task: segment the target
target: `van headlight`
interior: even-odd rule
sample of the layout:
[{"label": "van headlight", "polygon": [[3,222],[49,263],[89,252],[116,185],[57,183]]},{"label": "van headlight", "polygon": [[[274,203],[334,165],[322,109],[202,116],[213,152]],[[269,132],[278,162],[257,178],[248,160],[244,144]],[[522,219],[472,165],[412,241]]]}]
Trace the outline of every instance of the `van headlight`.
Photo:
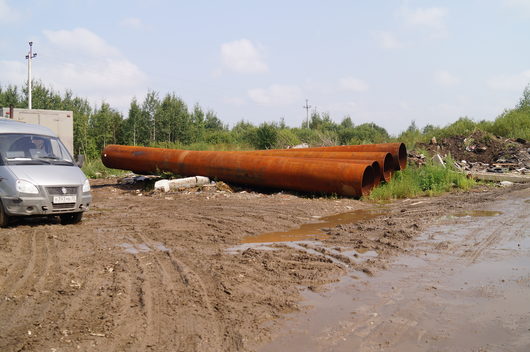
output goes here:
[{"label": "van headlight", "polygon": [[16,183],[16,190],[21,193],[30,194],[38,194],[39,192],[38,188],[32,183],[28,181],[24,180],[17,180]]},{"label": "van headlight", "polygon": [[85,193],[88,192],[90,192],[90,184],[88,179],[86,179],[83,185],[82,191]]}]

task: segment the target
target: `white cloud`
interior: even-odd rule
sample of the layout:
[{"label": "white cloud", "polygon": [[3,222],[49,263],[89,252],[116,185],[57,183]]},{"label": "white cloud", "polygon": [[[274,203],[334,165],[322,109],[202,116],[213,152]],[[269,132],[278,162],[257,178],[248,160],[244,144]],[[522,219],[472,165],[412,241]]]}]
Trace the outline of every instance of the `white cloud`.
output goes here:
[{"label": "white cloud", "polygon": [[223,99],[223,102],[229,105],[240,107],[244,105],[245,105],[245,99],[238,97],[227,97]]},{"label": "white cloud", "polygon": [[130,18],[125,18],[123,19],[119,22],[120,26],[127,28],[139,30],[142,30],[146,28],[146,27],[142,20],[138,18],[134,17],[128,17]]},{"label": "white cloud", "polygon": [[103,100],[121,107],[135,95],[140,91],[143,91],[142,86],[145,76],[137,66],[124,58],[106,58],[101,60],[83,63],[71,62],[60,65],[53,65],[42,71],[41,76],[44,82],[54,82],[54,86],[63,89],[71,89],[78,94],[85,95],[93,100],[98,101]]},{"label": "white cloud", "polygon": [[434,72],[434,81],[438,84],[444,86],[452,86],[456,85],[460,83],[460,79],[446,70],[439,70]]},{"label": "white cloud", "polygon": [[249,40],[245,39],[243,39],[221,44],[221,56],[223,65],[233,71],[240,73],[262,73],[268,71],[268,65],[262,60],[262,55],[258,47]]},{"label": "white cloud", "polygon": [[526,0],[503,0],[504,7],[508,7],[514,9],[519,14],[525,15],[526,16],[530,16],[530,1]]},{"label": "white cloud", "polygon": [[301,89],[297,86],[291,85],[281,85],[275,84],[265,89],[261,88],[251,89],[248,91],[248,95],[251,100],[258,104],[266,106],[274,106],[287,105],[297,101],[301,99],[302,95]]},{"label": "white cloud", "polygon": [[401,48],[404,46],[401,42],[393,33],[384,31],[380,31],[373,34],[380,47],[384,49],[396,49]]},{"label": "white cloud", "polygon": [[498,90],[521,91],[530,83],[530,69],[521,72],[517,74],[507,75],[498,75],[491,78],[487,80],[487,84],[490,88]]},{"label": "white cloud", "polygon": [[368,90],[368,85],[362,80],[356,78],[350,77],[344,77],[339,80],[339,85],[341,89],[350,91],[359,92],[363,92]]},{"label": "white cloud", "polygon": [[0,16],[2,23],[11,23],[16,22],[21,19],[21,14],[16,10],[9,6],[9,5],[6,0],[0,0]]},{"label": "white cloud", "polygon": [[[75,95],[88,98],[91,103],[99,103],[103,100],[125,112],[133,96],[140,96],[145,93],[147,78],[140,68],[121,54],[118,49],[110,45],[103,39],[87,29],[78,29],[70,30],[44,31],[46,40],[40,42],[36,50],[39,54],[33,64],[33,78],[41,81],[46,86],[62,92],[66,89],[72,90]],[[0,77],[2,77],[1,85],[14,84],[20,87],[25,83],[27,73],[26,62],[0,61]]]},{"label": "white cloud", "polygon": [[0,85],[5,86],[9,84],[13,84],[19,87],[23,87],[23,82],[27,81],[27,65],[20,61],[12,61],[0,60]]},{"label": "white cloud", "polygon": [[437,30],[445,30],[445,24],[444,20],[448,13],[448,9],[437,7],[430,8],[420,8],[412,9],[404,8],[400,11],[402,16],[408,24],[418,26],[426,27]]},{"label": "white cloud", "polygon": [[120,54],[118,50],[105,42],[104,40],[94,33],[84,28],[77,28],[73,30],[62,30],[54,31],[44,30],[43,33],[50,43],[56,46],[62,50],[71,53],[75,52],[78,55],[87,55],[95,57],[100,57],[119,56]]}]

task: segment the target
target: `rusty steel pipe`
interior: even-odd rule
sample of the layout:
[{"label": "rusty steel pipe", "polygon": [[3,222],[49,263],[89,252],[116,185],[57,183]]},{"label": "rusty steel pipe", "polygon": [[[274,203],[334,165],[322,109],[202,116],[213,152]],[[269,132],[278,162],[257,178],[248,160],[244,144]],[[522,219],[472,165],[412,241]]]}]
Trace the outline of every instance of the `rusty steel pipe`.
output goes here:
[{"label": "rusty steel pipe", "polygon": [[[381,144],[352,145],[325,147],[303,148],[303,150],[308,151],[333,152],[386,152],[391,153],[394,160],[394,170],[406,169],[407,163],[407,151],[406,147],[404,143],[385,143]],[[295,152],[294,151],[300,149],[281,149]]]},{"label": "rusty steel pipe", "polygon": [[280,156],[310,158],[326,159],[328,160],[341,159],[349,160],[350,162],[363,161],[371,164],[375,161],[377,161],[379,165],[380,170],[379,174],[375,169],[374,172],[380,175],[382,181],[389,182],[393,173],[394,167],[394,163],[392,155],[390,153],[380,152],[332,152],[310,151],[306,151],[306,149],[278,150],[273,149],[269,150],[244,151],[240,153],[250,153],[256,155],[260,155],[271,156],[269,155]]},{"label": "rusty steel pipe", "polygon": [[158,148],[109,145],[102,151],[102,160],[105,167],[129,170],[139,173],[153,173],[161,171],[167,171],[184,176],[200,175],[235,183],[308,192],[320,192],[324,193],[358,197],[369,194],[374,182],[374,176],[372,167],[367,165],[339,162],[315,160],[304,160],[297,158],[270,156],[259,156],[233,152],[197,151],[178,150]]},{"label": "rusty steel pipe", "polygon": [[[321,158],[299,157],[294,157],[297,159],[309,160],[313,160],[319,162],[337,162],[350,163],[364,165],[368,165],[372,167],[374,175],[374,179],[373,188],[377,187],[383,179],[382,180],[382,176],[381,169],[378,162],[374,160],[363,160],[341,159],[329,159]],[[290,156],[278,155],[273,155],[280,157],[288,157]]]}]

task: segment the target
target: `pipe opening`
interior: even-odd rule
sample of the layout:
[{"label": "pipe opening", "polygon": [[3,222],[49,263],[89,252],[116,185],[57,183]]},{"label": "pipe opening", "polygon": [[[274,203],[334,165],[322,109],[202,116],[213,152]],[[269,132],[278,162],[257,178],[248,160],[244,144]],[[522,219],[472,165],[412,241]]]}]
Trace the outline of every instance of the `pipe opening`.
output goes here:
[{"label": "pipe opening", "polygon": [[394,169],[394,159],[392,155],[393,154],[388,153],[387,154],[384,159],[384,162],[382,174],[382,178],[385,182],[389,182],[391,179]]},{"label": "pipe opening", "polygon": [[372,167],[368,165],[367,164],[364,171],[362,176],[361,193],[362,196],[368,196],[370,192],[374,186],[374,172]]},{"label": "pipe opening", "polygon": [[398,164],[400,168],[401,169],[405,169],[407,165],[407,151],[406,147],[404,143],[400,143],[399,149],[398,152]]},{"label": "pipe opening", "polygon": [[383,177],[381,168],[379,162],[375,161],[372,164],[372,166],[374,174],[374,187],[378,186],[379,185],[382,178]]}]

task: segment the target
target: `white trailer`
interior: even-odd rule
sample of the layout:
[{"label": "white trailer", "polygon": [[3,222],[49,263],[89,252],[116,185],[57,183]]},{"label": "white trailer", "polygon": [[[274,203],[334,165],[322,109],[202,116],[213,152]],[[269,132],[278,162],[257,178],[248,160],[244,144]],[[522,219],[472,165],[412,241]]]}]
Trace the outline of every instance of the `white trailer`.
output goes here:
[{"label": "white trailer", "polygon": [[22,121],[28,123],[41,125],[50,128],[61,140],[71,154],[74,155],[73,144],[73,112],[71,111],[48,110],[38,109],[23,109],[15,108],[10,111],[10,108],[0,108],[0,117],[9,118],[18,121]]}]

